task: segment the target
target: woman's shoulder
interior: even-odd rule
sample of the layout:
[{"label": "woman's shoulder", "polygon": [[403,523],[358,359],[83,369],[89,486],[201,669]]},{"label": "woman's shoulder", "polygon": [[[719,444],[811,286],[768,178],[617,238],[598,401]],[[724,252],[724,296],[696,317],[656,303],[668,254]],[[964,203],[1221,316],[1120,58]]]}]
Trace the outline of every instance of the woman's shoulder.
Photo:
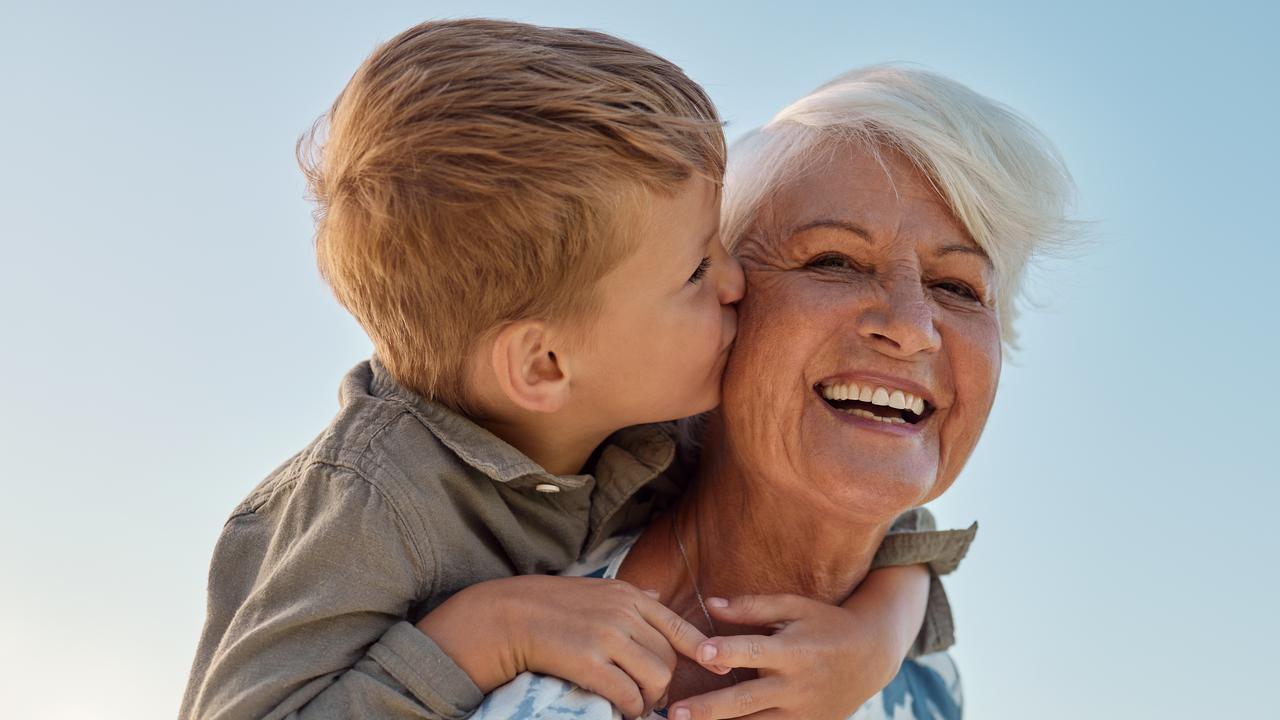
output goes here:
[{"label": "woman's shoulder", "polygon": [[947,652],[939,652],[904,660],[899,672],[887,686],[859,709],[849,720],[959,720],[962,716],[963,698],[958,669],[955,662]]}]

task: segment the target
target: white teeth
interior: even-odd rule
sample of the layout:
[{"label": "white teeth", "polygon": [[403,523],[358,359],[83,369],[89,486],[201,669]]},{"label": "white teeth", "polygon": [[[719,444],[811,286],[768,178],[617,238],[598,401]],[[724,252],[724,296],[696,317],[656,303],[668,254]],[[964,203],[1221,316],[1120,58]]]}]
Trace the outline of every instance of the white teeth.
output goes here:
[{"label": "white teeth", "polygon": [[[855,400],[881,406],[910,411],[917,415],[924,415],[926,404],[922,398],[898,389],[891,390],[883,386],[871,387],[848,383],[821,387],[821,396],[829,400]],[[867,410],[850,410],[861,416],[874,416]],[[878,420],[889,421],[895,420],[902,422],[901,418],[881,418],[875,416]]]},{"label": "white teeth", "polygon": [[901,418],[887,417],[880,417],[869,411],[858,408],[843,411],[853,415],[889,424],[905,424],[905,420]]}]

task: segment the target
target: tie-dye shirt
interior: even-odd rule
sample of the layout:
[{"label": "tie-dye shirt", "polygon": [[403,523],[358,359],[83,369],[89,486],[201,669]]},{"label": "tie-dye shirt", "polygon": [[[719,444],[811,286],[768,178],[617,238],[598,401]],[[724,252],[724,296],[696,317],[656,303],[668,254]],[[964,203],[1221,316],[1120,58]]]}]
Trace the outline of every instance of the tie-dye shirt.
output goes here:
[{"label": "tie-dye shirt", "polygon": [[[904,660],[899,673],[884,689],[870,699],[851,716],[848,720],[958,720],[962,713],[962,695],[956,664],[945,651]],[[601,697],[558,678],[526,672],[490,693],[473,716],[473,720],[621,720],[621,714]],[[619,567],[637,538],[638,532],[613,537],[560,574],[586,577],[615,578]],[[666,717],[661,709],[649,717]]]}]

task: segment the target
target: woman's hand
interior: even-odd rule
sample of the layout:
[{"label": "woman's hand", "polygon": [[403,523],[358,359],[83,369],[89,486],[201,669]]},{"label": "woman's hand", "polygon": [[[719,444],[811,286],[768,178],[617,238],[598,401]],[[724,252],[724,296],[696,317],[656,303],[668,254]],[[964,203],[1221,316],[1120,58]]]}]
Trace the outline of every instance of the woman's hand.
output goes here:
[{"label": "woman's hand", "polygon": [[759,677],[736,685],[672,703],[668,709],[669,720],[714,720],[749,716],[753,719],[844,720],[892,680],[918,633],[927,603],[929,576],[924,566],[884,568],[871,572],[844,606],[834,606],[797,595],[751,595],[727,600],[708,598],[707,607],[718,621],[776,629],[773,635],[742,635],[711,638],[699,646],[697,659],[707,668],[715,665],[758,669]]},{"label": "woman's hand", "polygon": [[656,596],[620,580],[528,575],[487,581],[465,588],[420,620],[416,626],[431,638],[470,676],[482,692],[488,693],[525,670],[563,678],[604,698],[630,719],[648,713],[668,690],[678,652],[696,661],[695,650],[706,638],[701,632],[656,600]]}]

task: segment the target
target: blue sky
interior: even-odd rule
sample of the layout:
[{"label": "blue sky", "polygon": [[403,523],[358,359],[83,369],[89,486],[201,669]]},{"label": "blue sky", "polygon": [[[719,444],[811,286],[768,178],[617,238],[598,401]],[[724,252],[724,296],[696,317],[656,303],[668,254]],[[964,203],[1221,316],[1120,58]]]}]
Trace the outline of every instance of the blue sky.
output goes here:
[{"label": "blue sky", "polygon": [[4,111],[0,116],[0,338],[0,447],[5,500],[0,506],[0,694],[11,717],[112,718],[173,717],[202,622],[206,565],[220,525],[239,498],[332,417],[340,374],[370,352],[366,338],[327,293],[313,267],[310,217],[293,145],[376,43],[427,17],[482,15],[602,29],[640,43],[674,60],[705,85],[727,120],[731,139],[837,72],[878,61],[912,61],[950,75],[1022,111],[1058,143],[1080,187],[1079,216],[1094,223],[1090,245],[1037,271],[1022,326],[1024,350],[1007,362],[995,411],[970,466],[934,509],[946,525],[982,524],[970,557],[947,584],[957,616],[960,664],[972,718],[1229,717],[1260,712],[1280,639],[1280,586],[1269,564],[1278,553],[1275,422],[1280,237],[1273,219],[1280,158],[1275,7],[1260,3],[789,3],[749,10],[743,3],[496,3],[28,3],[6,8],[0,32]]}]

